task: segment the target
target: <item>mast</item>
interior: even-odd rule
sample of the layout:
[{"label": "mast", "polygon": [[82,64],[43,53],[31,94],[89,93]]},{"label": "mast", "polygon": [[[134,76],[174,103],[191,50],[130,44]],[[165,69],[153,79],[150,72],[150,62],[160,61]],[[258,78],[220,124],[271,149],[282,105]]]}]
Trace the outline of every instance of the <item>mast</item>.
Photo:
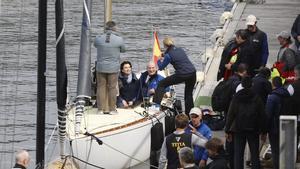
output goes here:
[{"label": "mast", "polygon": [[79,70],[78,74],[77,93],[76,102],[75,123],[75,134],[77,135],[79,134],[80,126],[81,119],[84,111],[84,106],[86,102],[90,100],[91,96],[91,73],[90,69],[91,61],[91,45],[90,40],[91,12],[91,8],[92,0],[84,0],[83,9],[82,27],[81,32],[80,51]]},{"label": "mast", "polygon": [[64,11],[63,0],[56,0],[55,5],[55,10],[56,18],[55,16],[56,26],[56,89],[57,97],[58,117],[59,131],[60,153],[61,159],[64,159],[65,155],[65,149],[64,145],[66,134],[66,111],[67,89],[67,70],[65,60],[65,42],[64,31],[65,27],[64,22]]},{"label": "mast", "polygon": [[45,135],[45,106],[46,88],[45,86],[46,82],[46,78],[45,74],[46,70],[46,57],[47,35],[47,0],[39,0],[39,8],[38,29],[38,70],[37,81],[38,85],[37,86],[37,112],[36,139],[36,168],[44,168],[44,155]]},{"label": "mast", "polygon": [[[106,25],[106,21],[107,22],[112,20],[112,0],[105,0],[105,6],[104,4],[105,9],[103,10],[105,10],[104,17],[104,25]],[[105,31],[105,26],[104,29]]]}]

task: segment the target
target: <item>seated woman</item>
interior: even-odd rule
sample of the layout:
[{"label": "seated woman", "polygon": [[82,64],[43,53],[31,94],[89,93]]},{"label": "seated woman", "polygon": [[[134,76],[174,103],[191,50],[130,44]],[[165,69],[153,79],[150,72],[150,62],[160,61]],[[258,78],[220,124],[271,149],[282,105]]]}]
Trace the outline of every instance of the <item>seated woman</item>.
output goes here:
[{"label": "seated woman", "polygon": [[[158,85],[158,82],[165,78],[157,73],[157,68],[156,64],[152,61],[150,61],[147,66],[147,71],[146,71],[141,74],[140,81],[140,90],[138,98],[142,101],[143,97],[149,97],[153,96]],[[168,86],[165,90],[165,92],[169,92],[170,90],[170,88]]]},{"label": "seated woman", "polygon": [[139,81],[135,74],[132,71],[132,64],[128,61],[123,61],[120,66],[119,81],[118,83],[119,87],[119,95],[117,98],[117,107],[120,108],[128,108],[134,106],[137,100],[137,96],[139,89]]}]

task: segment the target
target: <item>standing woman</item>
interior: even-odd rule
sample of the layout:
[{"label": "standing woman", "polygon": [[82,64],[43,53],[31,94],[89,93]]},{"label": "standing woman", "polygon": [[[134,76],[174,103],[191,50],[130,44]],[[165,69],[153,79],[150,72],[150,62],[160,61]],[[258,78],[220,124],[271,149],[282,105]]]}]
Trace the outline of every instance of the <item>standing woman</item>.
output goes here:
[{"label": "standing woman", "polygon": [[194,107],[192,94],[193,90],[196,80],[196,70],[194,66],[191,62],[183,49],[175,46],[173,41],[170,37],[166,37],[163,41],[164,46],[166,49],[165,53],[162,56],[158,62],[157,62],[159,70],[163,70],[170,62],[172,64],[175,70],[175,74],[171,75],[160,81],[156,90],[153,101],[158,104],[160,105],[162,99],[165,91],[165,88],[171,85],[178,84],[184,82],[185,84],[184,96],[185,106],[185,113],[188,114],[191,108]]}]

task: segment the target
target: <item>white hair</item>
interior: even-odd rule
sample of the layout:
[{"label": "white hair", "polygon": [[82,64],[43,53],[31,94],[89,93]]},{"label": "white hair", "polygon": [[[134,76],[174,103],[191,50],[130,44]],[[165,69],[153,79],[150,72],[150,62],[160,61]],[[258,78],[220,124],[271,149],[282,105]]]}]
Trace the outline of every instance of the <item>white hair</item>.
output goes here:
[{"label": "white hair", "polygon": [[16,162],[18,163],[19,162],[23,162],[25,160],[29,162],[29,153],[25,150],[19,150],[16,154],[15,158],[16,156]]}]

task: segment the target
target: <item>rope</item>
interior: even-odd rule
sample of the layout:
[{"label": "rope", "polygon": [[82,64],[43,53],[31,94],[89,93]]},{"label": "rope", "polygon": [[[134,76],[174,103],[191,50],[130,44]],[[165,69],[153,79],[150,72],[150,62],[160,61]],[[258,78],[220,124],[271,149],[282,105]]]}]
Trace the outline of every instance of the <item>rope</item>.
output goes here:
[{"label": "rope", "polygon": [[[20,81],[19,80],[19,68],[20,62],[21,48],[22,30],[23,18],[24,0],[22,0],[20,7],[20,11],[19,16],[20,20],[19,21],[19,30],[17,39],[18,43],[18,52],[17,63],[16,68],[17,66],[16,73],[16,82]],[[15,87],[14,104],[13,124],[12,135],[12,152],[13,152],[14,152],[15,136],[16,130],[15,132],[16,124],[16,108],[18,97],[18,83],[16,83]],[[11,157],[11,164],[15,163],[14,162],[14,157],[13,153],[12,154]]]},{"label": "rope", "polygon": [[45,153],[48,149],[48,147],[52,139],[57,127],[58,127],[58,121],[57,121],[55,126],[54,129],[53,129],[49,139],[45,147]]}]

